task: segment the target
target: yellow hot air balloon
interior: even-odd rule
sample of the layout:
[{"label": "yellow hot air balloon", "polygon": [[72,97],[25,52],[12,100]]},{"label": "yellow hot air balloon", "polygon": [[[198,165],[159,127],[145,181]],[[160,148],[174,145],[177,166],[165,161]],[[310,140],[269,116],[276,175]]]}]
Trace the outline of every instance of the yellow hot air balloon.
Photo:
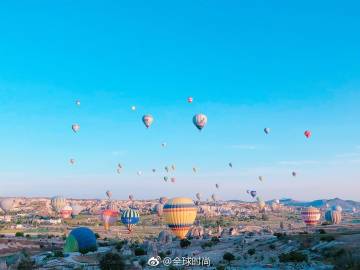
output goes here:
[{"label": "yellow hot air balloon", "polygon": [[192,199],[181,197],[177,197],[179,198],[174,198],[170,200],[164,205],[163,210],[163,214],[167,223],[169,227],[172,231],[174,235],[181,239],[184,239],[194,222],[197,214],[197,209]]}]

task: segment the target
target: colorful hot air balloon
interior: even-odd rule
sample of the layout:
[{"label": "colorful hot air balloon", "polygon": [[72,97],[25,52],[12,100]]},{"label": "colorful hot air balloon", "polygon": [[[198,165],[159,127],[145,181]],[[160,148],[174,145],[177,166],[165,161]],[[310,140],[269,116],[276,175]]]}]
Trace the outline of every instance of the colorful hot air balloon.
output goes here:
[{"label": "colorful hot air balloon", "polygon": [[127,228],[129,232],[131,232],[134,226],[139,222],[140,218],[138,211],[137,211],[133,209],[128,209],[123,212],[121,216],[121,221]]},{"label": "colorful hot air balloon", "polygon": [[5,198],[0,200],[0,207],[5,213],[6,214],[12,210],[14,206],[15,202],[16,201],[12,198]]},{"label": "colorful hot air balloon", "polygon": [[71,207],[67,205],[68,206],[66,206],[62,209],[60,211],[60,215],[62,219],[67,219],[71,218],[72,212],[73,211],[72,207]]},{"label": "colorful hot air balloon", "polygon": [[318,221],[320,220],[321,214],[319,210],[319,209],[313,207],[310,207],[306,208],[301,211],[301,215],[304,222],[307,226],[313,226],[317,225]]},{"label": "colorful hot air balloon", "polygon": [[340,224],[342,216],[341,215],[341,211],[331,210],[327,210],[325,213],[325,220],[331,224]]},{"label": "colorful hot air balloon", "polygon": [[187,99],[188,103],[192,103],[193,101],[193,97],[188,97]]},{"label": "colorful hot air balloon", "polygon": [[101,215],[101,218],[104,223],[104,227],[106,231],[109,231],[111,225],[115,224],[118,219],[119,214],[118,211],[109,209],[104,209]]},{"label": "colorful hot air balloon", "polygon": [[342,208],[340,205],[334,205],[333,207],[332,205],[332,210],[342,212],[343,209]]},{"label": "colorful hot air balloon", "polygon": [[181,239],[184,239],[189,230],[193,224],[195,220],[197,212],[197,209],[193,202],[191,198],[184,198],[178,197],[180,198],[174,198],[169,200],[165,205],[163,209],[164,216],[167,223],[169,227],[176,236]]},{"label": "colorful hot air balloon", "polygon": [[152,125],[152,124],[154,120],[154,118],[152,116],[152,115],[147,114],[149,115],[144,115],[142,119],[143,122],[147,129],[148,128]]},{"label": "colorful hot air balloon", "polygon": [[207,116],[203,114],[196,114],[195,116],[194,114],[193,121],[194,125],[200,130],[202,130],[205,125],[206,125],[207,121]]},{"label": "colorful hot air balloon", "polygon": [[265,134],[269,134],[270,132],[270,128],[264,128],[264,130]]},{"label": "colorful hot air balloon", "polygon": [[72,125],[72,129],[76,134],[80,129],[80,125],[78,124],[74,124]]},{"label": "colorful hot air balloon", "polygon": [[81,105],[80,100],[76,100],[75,103],[78,107],[79,106]]},{"label": "colorful hot air balloon", "polygon": [[310,130],[306,130],[304,133],[304,134],[306,138],[310,138],[312,136],[312,132]]},{"label": "colorful hot air balloon", "polygon": [[66,242],[64,246],[64,252],[66,253],[83,251],[84,250],[90,250],[95,251],[97,250],[97,246],[96,237],[94,233],[89,228],[85,227],[79,227],[74,229],[73,229],[66,239]]},{"label": "colorful hot air balloon", "polygon": [[254,198],[256,197],[257,192],[253,190],[254,191],[250,191],[250,195]]},{"label": "colorful hot air balloon", "polygon": [[61,209],[63,209],[67,204],[66,199],[60,196],[56,196],[51,199],[51,204],[53,208],[56,213],[60,213]]}]

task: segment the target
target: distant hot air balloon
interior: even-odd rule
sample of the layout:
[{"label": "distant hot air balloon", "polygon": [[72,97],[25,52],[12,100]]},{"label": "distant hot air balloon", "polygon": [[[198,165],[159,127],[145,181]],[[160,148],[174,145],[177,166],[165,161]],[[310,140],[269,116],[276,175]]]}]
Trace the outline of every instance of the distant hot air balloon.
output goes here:
[{"label": "distant hot air balloon", "polygon": [[69,161],[71,165],[74,165],[76,161],[74,160],[76,159],[71,158]]},{"label": "distant hot air balloon", "polygon": [[106,191],[106,195],[108,198],[110,200],[112,196],[112,192],[108,190]]},{"label": "distant hot air balloon", "polygon": [[152,172],[155,173],[156,171],[156,169],[152,169]]},{"label": "distant hot air balloon", "polygon": [[117,166],[119,169],[122,169],[123,167],[119,162]]},{"label": "distant hot air balloon", "polygon": [[153,116],[151,115],[144,115],[142,119],[144,124],[146,127],[147,128],[149,128],[152,124],[154,120]]},{"label": "distant hot air balloon", "polygon": [[231,162],[228,164],[231,169],[233,166]]},{"label": "distant hot air balloon", "polygon": [[280,200],[279,199],[275,199],[275,203],[278,204],[280,204]]},{"label": "distant hot air balloon", "polygon": [[109,209],[104,209],[101,215],[102,220],[104,223],[104,227],[106,231],[109,231],[111,225],[115,224],[118,219],[119,214],[118,211],[113,210]]},{"label": "distant hot air balloon", "polygon": [[71,207],[67,205],[68,206],[66,206],[62,209],[60,211],[60,215],[62,219],[67,219],[71,218],[73,208],[72,210],[72,207]]},{"label": "distant hot air balloon", "polygon": [[121,169],[120,168],[116,168],[118,169],[116,170],[118,174],[121,174]]},{"label": "distant hot air balloon", "polygon": [[265,134],[269,134],[270,132],[270,128],[264,128],[264,130]]},{"label": "distant hot air balloon", "polygon": [[263,177],[261,176],[260,176],[257,178],[261,181],[263,181]]},{"label": "distant hot air balloon", "polygon": [[312,136],[312,132],[310,130],[306,130],[304,133],[304,134],[306,138],[310,138]]},{"label": "distant hot air balloon", "polygon": [[108,209],[118,212],[118,208],[115,202],[113,201],[109,201],[106,209]]},{"label": "distant hot air balloon", "polygon": [[55,212],[59,214],[62,208],[63,209],[67,204],[66,199],[60,196],[56,196],[51,199],[51,204]]},{"label": "distant hot air balloon", "polygon": [[259,205],[259,210],[262,211],[265,209],[266,204],[264,200],[258,197],[257,196],[258,207]]},{"label": "distant hot air balloon", "polygon": [[166,144],[168,143],[164,142],[160,145],[164,148],[168,145]]},{"label": "distant hot air balloon", "polygon": [[197,212],[197,209],[193,202],[191,198],[182,198],[174,198],[169,200],[164,206],[163,211],[167,224],[174,234],[176,236],[181,239],[184,239],[189,230],[192,226],[195,220]]},{"label": "distant hot air balloon", "polygon": [[207,116],[203,114],[196,114],[193,118],[193,122],[196,127],[200,130],[202,130],[205,125],[206,125],[207,121]]},{"label": "distant hot air balloon", "polygon": [[250,191],[250,195],[254,198],[256,197],[257,192],[253,190],[254,191]]},{"label": "distant hot air balloon", "polygon": [[168,166],[165,166],[164,168],[166,172],[169,172],[169,170]]},{"label": "distant hot air balloon", "polygon": [[134,111],[136,110],[136,106],[131,106],[131,110]]},{"label": "distant hot air balloon", "polygon": [[193,97],[188,97],[188,100],[187,98],[188,103],[192,103],[193,101]]},{"label": "distant hot air balloon", "polygon": [[249,194],[250,194],[250,190],[246,190],[246,193]]},{"label": "distant hot air balloon", "polygon": [[200,193],[196,193],[196,197],[200,202],[201,198],[201,194]]},{"label": "distant hot air balloon", "polygon": [[142,171],[138,171],[137,174],[137,175],[141,176],[142,175]]},{"label": "distant hot air balloon", "polygon": [[325,220],[331,224],[340,224],[341,220],[342,216],[341,218],[341,211],[331,210],[327,210],[325,213]]},{"label": "distant hot air balloon", "polygon": [[172,183],[175,183],[176,182],[176,178],[174,177],[172,177],[171,180]]},{"label": "distant hot air balloon", "polygon": [[0,200],[0,207],[5,213],[6,214],[12,210],[14,206],[15,202],[16,201],[12,198],[5,198]]},{"label": "distant hot air balloon", "polygon": [[74,124],[72,125],[72,129],[76,134],[80,129],[80,125],[78,124]]},{"label": "distant hot air balloon", "polygon": [[134,196],[130,194],[129,196],[128,196],[130,201],[133,201],[134,197]]},{"label": "distant hot air balloon", "polygon": [[217,199],[215,194],[213,194],[212,193],[211,198],[215,203]]},{"label": "distant hot air balloon", "polygon": [[168,177],[167,176],[163,176],[165,177],[163,178],[166,183],[168,181]]},{"label": "distant hot air balloon", "polygon": [[332,211],[333,210],[341,212],[343,211],[342,207],[339,205],[335,205],[332,207]]},{"label": "distant hot air balloon", "polygon": [[140,218],[138,211],[137,211],[133,209],[128,209],[123,212],[121,216],[121,221],[127,228],[130,233],[132,231],[134,226],[139,222]]},{"label": "distant hot air balloon", "polygon": [[159,201],[161,205],[162,204],[165,204],[168,200],[168,198],[166,197],[160,197]]},{"label": "distant hot air balloon", "polygon": [[358,212],[357,211],[357,210],[354,206],[352,209],[353,214],[354,213]]},{"label": "distant hot air balloon", "polygon": [[319,210],[319,209],[313,207],[310,207],[306,208],[301,211],[301,215],[304,222],[307,226],[313,226],[317,225],[318,221],[320,220],[321,214]]},{"label": "distant hot air balloon", "polygon": [[197,172],[197,168],[195,167],[192,168],[192,169],[195,174]]},{"label": "distant hot air balloon", "polygon": [[176,169],[176,168],[175,164],[172,164],[171,167],[174,172]]},{"label": "distant hot air balloon", "polygon": [[294,177],[298,176],[297,175],[297,174],[294,170],[292,173],[293,178]]},{"label": "distant hot air balloon", "polygon": [[219,188],[219,184],[215,184],[215,186],[218,190]]},{"label": "distant hot air balloon", "polygon": [[78,107],[79,106],[81,105],[80,100],[76,100],[75,103]]}]

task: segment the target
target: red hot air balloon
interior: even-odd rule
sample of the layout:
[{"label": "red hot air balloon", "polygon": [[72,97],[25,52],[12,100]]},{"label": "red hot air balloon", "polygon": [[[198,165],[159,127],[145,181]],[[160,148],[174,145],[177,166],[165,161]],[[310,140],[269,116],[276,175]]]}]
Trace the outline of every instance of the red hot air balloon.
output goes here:
[{"label": "red hot air balloon", "polygon": [[188,103],[192,103],[193,101],[193,97],[188,97],[188,100],[187,98]]},{"label": "red hot air balloon", "polygon": [[301,215],[304,222],[307,226],[316,226],[319,220],[320,220],[321,214],[319,210],[319,209],[312,207],[308,207],[310,208],[306,208],[301,211]]},{"label": "red hot air balloon", "polygon": [[309,139],[312,135],[312,132],[310,130],[306,130],[304,133],[305,137]]}]

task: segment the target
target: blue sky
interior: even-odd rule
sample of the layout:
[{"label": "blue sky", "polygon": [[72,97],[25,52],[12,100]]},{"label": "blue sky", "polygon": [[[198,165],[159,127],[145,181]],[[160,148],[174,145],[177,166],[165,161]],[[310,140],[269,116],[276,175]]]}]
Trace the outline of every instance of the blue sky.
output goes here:
[{"label": "blue sky", "polygon": [[[221,199],[249,199],[246,190],[255,189],[265,199],[289,197],[297,199],[310,199],[339,197],[359,200],[360,130],[359,124],[360,70],[359,4],[355,1],[340,4],[334,1],[307,1],[300,3],[254,1],[250,3],[210,1],[184,1],[177,3],[166,1],[139,1],[133,2],[105,1],[100,4],[93,1],[63,1],[61,5],[45,1],[27,2],[0,3],[0,150],[0,177],[2,184],[0,196],[49,196],[59,194],[69,197],[103,198],[107,189],[112,190],[115,198],[125,198],[131,193],[137,198],[153,198],[161,196],[191,196],[200,191],[206,199],[214,192]],[[199,133],[192,124],[192,115],[201,112],[209,116],[208,125]],[[176,163],[177,184],[163,183],[164,166]],[[148,131],[140,121],[144,113],[151,113],[156,120]],[[81,126],[80,132],[74,135],[70,126],[77,121]],[[312,140],[306,140],[302,133],[307,129],[313,130]],[[115,174],[117,162],[124,165],[122,175]],[[269,126],[273,132],[266,137],[262,130]],[[76,166],[69,166],[68,158],[76,158]],[[194,96],[193,105],[186,102],[187,96]],[[75,99],[81,99],[81,108],[75,106]],[[263,184],[256,179],[259,175],[265,176]],[[198,174],[192,174],[192,166],[198,167]],[[298,172],[298,178],[290,177],[293,170]],[[169,145],[165,150],[160,147],[163,141]],[[132,105],[138,106],[136,112],[129,110]],[[215,183],[219,183],[221,190],[215,190]],[[141,177],[136,174],[139,169],[144,173]],[[233,170],[226,165],[233,162]],[[157,168],[157,173],[152,173],[151,168]]]}]

